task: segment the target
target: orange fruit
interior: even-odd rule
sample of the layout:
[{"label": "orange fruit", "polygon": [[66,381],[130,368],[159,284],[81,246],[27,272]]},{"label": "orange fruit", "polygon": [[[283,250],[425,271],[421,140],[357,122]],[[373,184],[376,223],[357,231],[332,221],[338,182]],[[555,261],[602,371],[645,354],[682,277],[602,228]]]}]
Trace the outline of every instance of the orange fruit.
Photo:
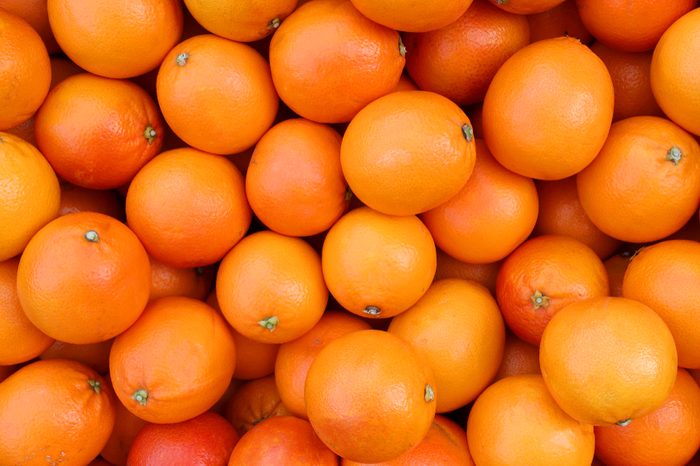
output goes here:
[{"label": "orange fruit", "polygon": [[0,201],[0,223],[3,227],[0,231],[0,261],[4,261],[21,253],[32,236],[42,227],[56,216],[59,208],[60,196],[59,182],[49,163],[35,147],[16,136],[0,132],[0,182],[3,187],[3,195]]},{"label": "orange fruit", "polygon": [[336,466],[339,458],[321,442],[308,421],[292,416],[275,416],[264,420],[244,434],[234,448],[228,462],[228,466],[247,466],[281,464],[297,465]]},{"label": "orange fruit", "polygon": [[173,0],[48,0],[47,9],[51,28],[59,45],[69,58],[82,68],[92,73],[111,78],[127,78],[143,74],[157,67],[167,53],[181,37],[183,20],[180,2]]},{"label": "orange fruit", "polygon": [[269,65],[259,53],[249,46],[206,33],[187,39],[173,47],[164,58],[157,75],[157,97],[163,116],[175,134],[189,145],[201,150],[218,154],[236,153],[253,146],[272,124],[278,109],[278,98],[271,79]]},{"label": "orange fruit", "polygon": [[40,36],[24,19],[3,9],[0,3],[0,40],[4,45],[5,52],[0,63],[0,100],[3,104],[3,111],[0,117],[0,132],[11,128],[29,119],[41,105],[48,92],[51,78],[51,70],[49,58],[46,48]]},{"label": "orange fruit", "polygon": [[679,369],[671,393],[659,408],[625,426],[603,426],[595,428],[596,456],[608,466],[682,466],[687,464],[700,447],[700,389],[695,381],[686,370]]},{"label": "orange fruit", "polygon": [[493,4],[506,11],[517,14],[526,15],[541,13],[549,10],[559,5],[565,1],[563,0],[488,0]]},{"label": "orange fruit", "polygon": [[610,296],[618,297],[622,297],[622,292],[623,278],[631,259],[632,253],[623,250],[621,253],[613,255],[604,261],[604,265],[607,271],[610,290]]},{"label": "orange fruit", "polygon": [[52,345],[53,339],[42,332],[28,319],[21,306],[17,294],[17,271],[20,259],[16,258],[0,262],[0,339],[3,343],[0,347],[0,366],[7,366],[25,362],[34,358]]},{"label": "orange fruit", "polygon": [[316,324],[324,312],[328,298],[328,291],[324,283],[320,258],[314,249],[302,239],[284,236],[270,231],[260,231],[247,236],[224,257],[217,273],[216,284],[217,300],[224,316],[237,331],[248,338],[265,343],[282,343],[300,337]]},{"label": "orange fruit", "polygon": [[93,370],[77,362],[67,360],[36,361],[24,366],[0,384],[0,456],[5,464],[86,464],[98,455],[113,429],[115,418],[113,395],[105,381]]},{"label": "orange fruit", "polygon": [[517,51],[497,71],[487,91],[483,105],[483,128],[485,141],[494,157],[508,169],[525,176],[548,180],[562,179],[578,173],[593,160],[605,141],[612,119],[614,103],[613,84],[604,63],[587,47],[572,37],[559,37],[535,42]]},{"label": "orange fruit", "polygon": [[184,421],[203,413],[212,407],[228,388],[235,368],[235,345],[226,321],[211,307],[200,301],[184,297],[165,297],[150,303],[138,321],[114,340],[110,355],[110,375],[116,394],[127,409],[144,420],[155,423],[171,423]]},{"label": "orange fruit", "polygon": [[622,286],[622,296],[639,301],[649,306],[662,317],[673,335],[678,353],[678,362],[681,367],[690,368],[700,368],[700,349],[697,344],[700,334],[700,308],[696,305],[700,299],[700,242],[687,240],[667,240],[642,248],[630,261],[624,276]]},{"label": "orange fruit", "polygon": [[431,233],[437,246],[455,259],[465,262],[477,264],[493,263],[504,258],[529,236],[535,225],[538,213],[538,196],[533,180],[507,170],[495,160],[482,140],[476,139],[476,161],[473,173],[462,190],[443,204],[422,214],[421,218]]},{"label": "orange fruit", "polygon": [[437,251],[437,265],[434,280],[450,278],[456,278],[475,281],[488,289],[493,295],[495,291],[496,278],[502,261],[498,261],[484,264],[477,264],[462,262],[450,256],[439,249]]},{"label": "orange fruit", "polygon": [[341,136],[331,127],[307,120],[295,118],[281,122],[265,133],[255,147],[246,175],[246,194],[254,214],[269,228],[279,233],[292,236],[308,236],[324,232],[343,214],[347,206],[346,185],[340,163]]},{"label": "orange fruit", "polygon": [[638,116],[615,122],[610,129],[610,134],[596,159],[577,176],[577,187],[580,201],[586,213],[594,224],[605,233],[615,238],[631,242],[647,242],[661,239],[680,229],[697,212],[700,201],[700,147],[693,137],[671,121],[664,118],[651,116]]},{"label": "orange fruit", "polygon": [[546,327],[540,345],[540,367],[547,387],[559,406],[571,416],[580,421],[595,425],[627,424],[659,407],[671,392],[677,370],[677,354],[672,335],[661,317],[646,305],[631,299],[616,297],[602,297],[572,303],[557,312]]},{"label": "orange fruit", "polygon": [[305,385],[305,399],[308,417],[315,432],[328,447],[343,458],[359,462],[374,463],[393,459],[418,444],[426,435],[434,418],[438,393],[430,367],[412,347],[395,335],[379,330],[359,330],[342,336],[328,343],[318,354],[309,369]]},{"label": "orange fruit", "polygon": [[239,437],[229,422],[220,415],[213,412],[206,412],[194,418],[177,423],[165,424],[147,424],[139,432],[134,439],[128,455],[127,463],[131,466],[151,466],[171,464],[198,464],[225,465]]},{"label": "orange fruit", "polygon": [[128,454],[134,439],[138,433],[147,423],[142,419],[136,416],[132,413],[117,399],[115,399],[115,423],[111,434],[105,445],[99,455],[114,465],[126,465]]},{"label": "orange fruit", "polygon": [[47,0],[0,0],[0,7],[8,12],[20,17],[26,21],[40,36],[46,46],[48,53],[52,54],[61,51],[55,39],[49,23],[47,7]]},{"label": "orange fruit", "polygon": [[575,38],[585,44],[589,44],[593,41],[593,37],[583,24],[580,17],[576,4],[576,0],[566,0],[543,12],[532,14],[527,16],[530,28],[530,41],[535,42],[541,40],[563,36],[567,36]]},{"label": "orange fruit", "polygon": [[218,261],[244,236],[251,222],[251,211],[245,196],[244,180],[238,169],[228,159],[189,148],[183,148],[164,152],[144,166],[134,178],[129,187],[126,197],[126,216],[129,227],[133,229],[152,257],[168,265],[182,268],[209,265]]},{"label": "orange fruit", "polygon": [[113,338],[102,342],[83,344],[75,344],[56,341],[39,355],[40,359],[70,359],[81,363],[91,368],[101,374],[107,374],[109,371],[109,355],[113,341]]},{"label": "orange fruit", "polygon": [[105,189],[116,188],[129,182],[142,166],[160,151],[164,134],[164,128],[156,104],[143,89],[127,81],[104,78],[87,73],[82,73],[67,78],[51,91],[36,116],[35,131],[38,147],[48,160],[59,176],[72,184],[94,189]]},{"label": "orange fruit", "polygon": [[100,213],[113,217],[119,220],[123,220],[124,216],[124,209],[123,200],[115,190],[96,190],[85,188],[67,183],[62,183],[60,187],[60,204],[58,214],[59,216],[77,212],[88,211]]},{"label": "orange fruit", "polygon": [[474,168],[475,152],[472,128],[468,117],[457,105],[439,94],[423,91],[392,92],[372,102],[365,107],[353,118],[344,134],[341,146],[341,162],[343,172],[351,190],[364,204],[380,212],[392,215],[414,215],[436,207],[454,196],[466,183]]},{"label": "orange fruit", "polygon": [[418,90],[418,88],[414,82],[403,72],[394,90],[395,91],[401,91]]},{"label": "orange fruit", "polygon": [[349,0],[318,0],[301,5],[285,20],[272,37],[269,50],[269,60],[273,81],[281,99],[297,114],[305,118],[323,123],[336,123],[349,121],[358,111],[373,100],[394,90],[405,64],[403,47],[398,32],[376,23],[362,15]]},{"label": "orange fruit", "polygon": [[150,301],[167,296],[183,296],[203,300],[207,297],[212,285],[213,277],[202,268],[179,268],[170,266],[150,257],[151,273],[151,281],[149,299]]},{"label": "orange fruit", "polygon": [[282,402],[273,375],[263,377],[247,381],[237,387],[224,407],[224,415],[232,424],[240,437],[253,427],[269,417],[276,416],[284,416],[292,414]]},{"label": "orange fruit", "polygon": [[[691,58],[696,57],[700,50],[700,9],[697,8],[685,14],[666,29],[654,49],[650,72],[650,78],[653,95],[661,108],[668,117],[682,127],[696,135],[700,135],[700,112],[696,103],[700,100],[700,84],[696,78],[700,70],[696,61]],[[695,4],[693,1],[685,0],[667,6],[671,12],[679,5]],[[666,1],[656,5],[666,7]]]},{"label": "orange fruit", "polygon": [[304,387],[309,368],[317,355],[328,343],[341,336],[355,331],[369,329],[370,325],[358,317],[348,313],[339,311],[326,311],[316,325],[299,338],[282,344],[279,349],[274,368],[274,376],[280,398],[289,411],[297,417],[307,418],[304,396]]},{"label": "orange fruit", "polygon": [[347,213],[331,227],[323,243],[321,258],[324,278],[330,292],[342,307],[355,314],[365,317],[382,318],[391,317],[404,311],[414,304],[425,292],[432,282],[436,268],[436,252],[434,243],[428,230],[416,216],[390,216],[375,211],[367,207],[360,207]]},{"label": "orange fruit", "polygon": [[507,331],[505,341],[502,360],[494,380],[499,380],[513,375],[532,374],[541,374],[539,363],[539,348],[524,341],[514,335],[509,331]]},{"label": "orange fruit", "polygon": [[515,52],[529,43],[529,25],[525,16],[509,13],[492,5],[486,0],[475,0],[462,16],[450,24],[439,29],[429,32],[404,34],[404,41],[409,52],[406,57],[406,67],[411,77],[422,90],[437,92],[462,106],[482,101],[491,80],[500,66]]},{"label": "orange fruit", "polygon": [[449,0],[438,3],[426,2],[413,2],[409,0],[351,0],[353,5],[365,16],[373,21],[393,29],[410,32],[423,32],[435,30],[447,26],[457,20],[472,4],[472,0]]},{"label": "orange fruit", "polygon": [[618,50],[636,52],[652,50],[664,32],[674,21],[695,7],[697,2],[693,0],[681,0],[665,1],[643,0],[628,1],[620,0],[577,0],[577,5],[582,22],[598,41],[610,47]]},{"label": "orange fruit", "polygon": [[492,384],[476,399],[469,414],[467,422],[467,438],[470,451],[476,464],[522,464],[587,466],[591,464],[594,454],[594,436],[593,427],[572,418],[559,407],[548,391],[541,375],[527,374],[507,377]]}]

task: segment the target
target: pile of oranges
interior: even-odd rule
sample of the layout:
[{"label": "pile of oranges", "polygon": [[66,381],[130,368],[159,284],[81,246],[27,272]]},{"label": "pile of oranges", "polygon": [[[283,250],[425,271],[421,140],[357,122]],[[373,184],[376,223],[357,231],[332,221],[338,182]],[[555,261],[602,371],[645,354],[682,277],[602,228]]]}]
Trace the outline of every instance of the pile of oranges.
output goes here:
[{"label": "pile of oranges", "polygon": [[700,465],[700,9],[697,0],[263,0],[0,0],[0,466],[322,465]]}]

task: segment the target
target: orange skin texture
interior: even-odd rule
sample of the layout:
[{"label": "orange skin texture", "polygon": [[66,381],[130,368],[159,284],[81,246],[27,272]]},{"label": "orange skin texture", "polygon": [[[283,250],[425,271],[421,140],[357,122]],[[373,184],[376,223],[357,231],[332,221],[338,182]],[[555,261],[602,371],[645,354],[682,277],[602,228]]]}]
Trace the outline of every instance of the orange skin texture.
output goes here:
[{"label": "orange skin texture", "polygon": [[310,236],[327,230],[346,210],[348,203],[346,199],[346,184],[340,164],[340,154],[341,136],[329,126],[307,120],[295,118],[283,121],[267,131],[256,145],[246,175],[246,194],[254,214],[269,228],[279,233],[291,236]]},{"label": "orange skin texture", "polygon": [[698,303],[700,299],[700,242],[685,240],[667,240],[643,248],[630,261],[622,282],[622,296],[640,301],[655,310],[667,324],[674,338],[678,354],[679,366],[687,368],[700,368],[700,351],[697,342],[700,337],[700,330],[696,324],[700,318]]},{"label": "orange skin texture", "polygon": [[190,419],[210,409],[227,390],[235,368],[235,344],[228,326],[223,318],[211,307],[200,301],[184,297],[166,297],[150,303],[138,321],[115,339],[110,355],[110,375],[116,394],[127,409],[144,420],[155,423],[173,423]]},{"label": "orange skin texture", "polygon": [[635,420],[627,426],[608,426],[595,428],[596,446],[596,456],[603,460],[607,466],[684,466],[691,460],[700,447],[700,387],[686,370],[679,369],[674,386],[669,396],[659,408]]},{"label": "orange skin texture", "polygon": [[175,0],[48,0],[47,7],[51,28],[59,45],[69,58],[82,68],[97,75],[113,78],[128,78],[138,76],[158,67],[166,54],[178,41],[182,32],[183,18],[180,3]]},{"label": "orange skin texture", "polygon": [[0,178],[3,188],[3,197],[0,206],[0,224],[4,225],[0,232],[0,261],[7,260],[21,253],[32,236],[42,227],[56,216],[59,208],[60,196],[59,182],[51,166],[34,146],[11,134],[0,132]]},{"label": "orange skin texture", "polygon": [[549,10],[563,3],[565,0],[488,0],[493,4],[506,11],[517,14],[526,15],[541,13]]},{"label": "orange skin texture", "polygon": [[[659,240],[681,229],[697,211],[700,200],[700,147],[693,137],[671,121],[664,118],[651,116],[638,116],[619,121],[612,125],[609,136],[597,158],[577,176],[577,187],[580,201],[585,211],[593,223],[606,234],[624,241],[641,243]],[[676,164],[672,158],[671,149],[680,160]]]},{"label": "orange skin texture", "polygon": [[0,117],[0,132],[11,128],[29,119],[41,105],[48,92],[51,78],[51,70],[49,58],[46,48],[41,38],[35,30],[22,18],[5,10],[0,7],[0,41],[3,45],[3,65],[0,71],[0,100],[3,104],[3,111]]},{"label": "orange skin texture", "polygon": [[[700,51],[700,10],[696,8],[681,17],[664,31],[653,52],[650,75],[652,91],[657,102],[666,115],[682,127],[696,135],[700,135],[700,84],[696,78],[700,72],[700,64],[690,57],[696,57]],[[659,7],[663,4],[665,8],[667,2],[659,2]],[[688,0],[679,3],[696,3]]]},{"label": "orange skin texture", "polygon": [[221,262],[216,279],[217,300],[224,316],[235,330],[247,337],[263,343],[283,343],[300,337],[316,324],[324,312],[328,298],[328,290],[324,283],[320,257],[309,244],[298,238],[288,237],[269,231],[261,231],[247,236],[231,250]]},{"label": "orange skin texture", "polygon": [[101,374],[105,374],[109,372],[109,355],[113,341],[113,339],[109,339],[101,342],[85,344],[74,344],[56,341],[43,352],[38,357],[43,360],[52,359],[70,359],[81,363],[91,368]]},{"label": "orange skin texture", "polygon": [[560,408],[549,393],[541,376],[536,374],[509,376],[489,386],[474,402],[467,421],[467,438],[471,454],[476,464],[500,465],[517,464],[557,465],[561,464],[587,466],[592,463],[594,452],[594,436],[593,427],[570,417]]},{"label": "orange skin texture", "polygon": [[539,350],[538,346],[532,345],[518,338],[507,330],[503,352],[503,357],[494,381],[500,380],[509,376],[527,374],[541,374],[539,363]]},{"label": "orange skin texture", "polygon": [[370,324],[356,316],[343,311],[326,311],[316,325],[299,338],[281,345],[277,357],[274,368],[274,375],[280,397],[285,406],[296,416],[303,418],[307,418],[304,396],[304,387],[309,368],[320,351],[330,342],[339,337],[352,332],[371,328]]},{"label": "orange skin texture", "polygon": [[67,183],[62,183],[60,187],[61,192],[60,197],[59,216],[77,212],[90,211],[104,214],[119,220],[123,220],[125,216],[124,209],[123,200],[115,190],[96,190],[85,188]]},{"label": "orange skin texture", "polygon": [[593,41],[593,37],[583,24],[579,15],[575,0],[567,0],[554,7],[540,13],[531,14],[527,16],[530,28],[530,42],[562,36],[568,36],[576,38],[585,44],[589,44]]},{"label": "orange skin texture", "polygon": [[437,92],[462,106],[482,101],[491,80],[500,66],[515,52],[529,43],[529,26],[526,16],[509,13],[492,5],[486,0],[475,0],[466,12],[453,23],[432,32],[413,34],[409,33],[402,35],[408,51],[406,66],[411,77],[422,90]]},{"label": "orange skin texture", "polygon": [[593,160],[605,141],[612,119],[614,104],[613,84],[605,65],[591,50],[574,38],[560,37],[532,43],[513,54],[499,69],[488,88],[483,105],[483,128],[485,141],[495,158],[507,168],[522,175],[538,179],[552,180],[565,178],[579,172]]},{"label": "orange skin texture", "polygon": [[141,169],[130,185],[126,197],[126,216],[128,224],[142,241],[150,256],[170,266],[183,268],[210,265],[220,260],[246,233],[251,221],[251,211],[245,196],[244,179],[238,169],[228,159],[189,148],[184,148],[163,152]]},{"label": "orange skin texture", "polygon": [[255,426],[242,437],[235,447],[228,462],[228,466],[275,464],[291,464],[301,466],[336,466],[339,458],[321,442],[308,421],[292,416],[276,416],[267,419]]},{"label": "orange skin texture", "polygon": [[53,339],[42,332],[27,318],[20,304],[17,294],[17,271],[19,264],[19,259],[15,258],[0,262],[0,339],[3,343],[0,347],[0,365],[7,366],[25,362],[34,358],[52,345]]},{"label": "orange skin texture", "polygon": [[222,465],[226,463],[239,437],[229,422],[220,415],[213,412],[207,412],[194,418],[179,423],[167,424],[148,424],[141,429],[134,439],[129,453],[127,463],[131,466],[152,466],[158,464],[183,464]]},{"label": "orange skin texture", "polygon": [[373,21],[399,31],[416,32],[424,32],[431,31],[445,27],[457,20],[472,5],[472,0],[447,0],[439,3],[425,2],[413,2],[409,0],[352,0],[352,4],[364,15]]},{"label": "orange skin texture", "polygon": [[0,0],[0,7],[8,12],[20,17],[26,21],[40,36],[48,52],[51,54],[61,51],[55,39],[49,23],[47,4],[47,0]]},{"label": "orange skin texture", "polygon": [[232,41],[210,34],[204,34],[185,40],[171,49],[160,66],[156,83],[158,101],[165,120],[176,135],[189,145],[204,151],[219,154],[230,154],[240,152],[254,145],[272,124],[278,109],[279,100],[271,79],[269,65],[259,53],[248,45]]},{"label": "orange skin texture", "polygon": [[457,279],[446,279],[435,282],[414,306],[392,319],[387,331],[409,343],[431,365],[440,394],[436,399],[436,411],[441,413],[455,410],[474,400],[495,376],[503,356],[505,328],[497,303],[487,289],[474,282]]},{"label": "orange skin texture", "polygon": [[410,345],[396,336],[381,330],[360,330],[345,335],[332,341],[319,353],[309,369],[305,386],[305,399],[308,417],[316,433],[327,446],[341,457],[358,462],[373,463],[390,460],[397,457],[416,445],[425,437],[435,416],[436,403],[439,393],[430,367]]},{"label": "orange skin texture", "polygon": [[183,296],[190,297],[195,299],[204,300],[210,291],[213,280],[212,274],[206,273],[204,269],[190,268],[179,268],[170,266],[150,257],[151,271],[151,282],[149,298],[150,301],[167,296]]},{"label": "orange skin texture", "polygon": [[637,0],[633,2],[622,0],[577,0],[577,5],[582,22],[597,40],[610,47],[622,51],[637,52],[648,51],[653,49],[664,32],[674,21],[694,8],[698,2],[694,0]]},{"label": "orange skin texture", "polygon": [[232,423],[238,434],[242,436],[253,427],[269,417],[293,415],[282,402],[273,375],[263,377],[245,382],[238,387],[226,404],[223,412],[228,421]]},{"label": "orange skin texture", "polygon": [[463,188],[453,197],[439,206],[421,215],[422,220],[431,232],[437,246],[455,259],[468,263],[483,264],[499,261],[509,254],[530,235],[536,223],[538,212],[538,196],[533,180],[507,170],[495,160],[482,140],[476,138],[476,161],[473,173]]},{"label": "orange skin texture", "polygon": [[123,465],[127,464],[127,459],[130,449],[135,437],[147,422],[131,413],[118,399],[115,399],[115,422],[114,427],[110,436],[100,453],[101,457],[109,461],[110,464],[119,465]]},{"label": "orange skin texture", "polygon": [[17,279],[17,291],[22,308],[29,319],[46,334],[60,341],[71,343],[95,343],[112,338],[127,329],[141,314],[148,300],[150,285],[150,266],[147,253],[134,233],[122,223],[112,217],[92,212],[81,212],[58,217],[34,235],[21,256]]},{"label": "orange skin texture", "polygon": [[547,388],[564,411],[582,422],[595,425],[610,425],[636,419],[659,407],[670,393],[676,377],[678,360],[674,341],[671,332],[658,314],[646,305],[634,300],[618,297],[602,297],[573,303],[560,310],[550,321],[543,334],[540,346],[540,365]]},{"label": "orange skin texture", "polygon": [[[469,466],[475,466],[469,451],[465,431],[453,421],[446,417],[437,414],[424,439],[413,448],[395,459],[379,463],[372,463],[373,466],[392,466],[415,465],[448,466],[458,465]],[[340,462],[342,466],[370,466],[366,463],[360,463],[344,459]]]},{"label": "orange skin texture", "polygon": [[24,366],[0,384],[0,456],[6,464],[20,464],[29,466],[50,464],[54,462],[70,465],[86,464],[97,456],[110,435],[115,421],[115,412],[113,394],[106,382],[93,370],[77,362],[68,360],[36,361]]},{"label": "orange skin texture", "polygon": [[629,265],[631,257],[631,254],[624,252],[616,254],[610,257],[603,262],[607,272],[610,290],[609,295],[615,297],[621,297],[622,293],[623,277]]},{"label": "orange skin texture", "polygon": [[436,207],[455,195],[464,185],[472,173],[475,161],[475,147],[469,119],[457,105],[439,94],[425,91],[406,91],[392,93],[376,100],[361,110],[350,123],[344,134],[341,146],[341,162],[343,172],[352,192],[366,205],[383,213],[394,215],[414,215]]},{"label": "orange skin texture", "polygon": [[132,82],[109,79],[86,73],[81,73],[67,78],[51,90],[35,118],[35,131],[38,147],[48,160],[61,178],[73,184],[92,189],[112,189],[128,183],[143,165],[154,157],[160,150],[164,134],[163,124],[156,104],[144,90]]},{"label": "orange skin texture", "polygon": [[460,261],[450,256],[439,249],[437,251],[437,266],[434,280],[449,278],[456,278],[475,281],[488,289],[495,296],[496,278],[502,262],[498,261],[484,264],[473,264]]},{"label": "orange skin texture", "polygon": [[347,122],[361,109],[375,99],[393,91],[403,70],[405,59],[399,49],[399,36],[397,32],[372,21],[355,9],[349,0],[321,0],[302,4],[286,19],[272,37],[270,44],[269,57],[272,78],[282,100],[297,114],[305,118],[323,123],[334,123]]},{"label": "orange skin texture", "polygon": [[405,311],[423,295],[432,282],[436,268],[436,252],[434,243],[427,229],[416,216],[395,217],[383,214],[366,207],[360,207],[349,212],[331,227],[323,243],[321,258],[324,278],[330,292],[342,307],[353,313],[363,317],[388,318]]}]

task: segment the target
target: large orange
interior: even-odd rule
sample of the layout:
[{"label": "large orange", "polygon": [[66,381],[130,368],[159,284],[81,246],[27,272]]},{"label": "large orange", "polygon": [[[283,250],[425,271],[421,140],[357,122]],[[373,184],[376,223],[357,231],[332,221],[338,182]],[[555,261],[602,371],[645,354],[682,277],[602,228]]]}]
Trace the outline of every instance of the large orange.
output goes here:
[{"label": "large orange", "polygon": [[181,37],[183,20],[180,2],[176,0],[48,0],[48,12],[51,28],[59,45],[69,58],[82,68],[95,74],[115,78],[124,78],[137,76],[156,68],[166,54]]},{"label": "large orange", "polygon": [[574,38],[561,37],[535,42],[521,49],[510,57],[499,69],[488,88],[483,105],[483,128],[485,141],[495,158],[507,168],[524,176],[545,180],[561,179],[576,174],[593,160],[605,141],[612,119],[614,104],[613,84],[604,63],[587,47]]},{"label": "large orange", "polygon": [[225,416],[232,424],[240,436],[244,434],[253,427],[271,416],[286,416],[292,414],[281,400],[273,375],[267,376],[244,382],[234,390],[233,394],[225,404],[223,412]]},{"label": "large orange", "polygon": [[300,5],[282,24],[272,37],[270,44],[269,58],[273,81],[282,100],[296,113],[305,118],[324,123],[347,122],[361,109],[373,100],[394,90],[403,69],[405,50],[402,45],[398,32],[376,23],[362,15],[349,0],[317,0]]},{"label": "large orange", "polygon": [[23,309],[29,319],[45,333],[58,340],[70,343],[94,343],[112,338],[127,329],[141,314],[148,300],[150,285],[150,266],[147,253],[134,233],[122,223],[112,217],[92,212],[80,212],[59,217],[48,224],[33,236],[20,258],[17,281],[18,296]]},{"label": "large orange", "polygon": [[593,37],[583,24],[580,17],[576,4],[576,0],[567,0],[554,7],[540,13],[531,14],[527,16],[530,28],[530,41],[535,42],[540,40],[564,36],[568,36],[576,38],[585,44],[589,44],[593,41]]},{"label": "large orange", "polygon": [[359,330],[335,339],[320,351],[309,370],[305,386],[305,399],[308,417],[319,438],[332,450],[343,458],[359,462],[374,463],[393,459],[419,443],[426,435],[434,418],[438,393],[431,368],[410,345],[396,336],[381,330]]},{"label": "large orange", "polygon": [[457,20],[472,4],[472,0],[448,0],[437,3],[431,2],[416,2],[409,0],[352,0],[353,5],[364,15],[375,22],[400,31],[423,32],[434,30],[447,26]]},{"label": "large orange", "polygon": [[210,34],[191,37],[173,47],[165,57],[158,72],[156,85],[158,101],[165,120],[176,135],[189,145],[205,151],[220,154],[230,154],[240,152],[254,145],[263,134],[272,124],[278,109],[279,100],[271,79],[269,65],[259,53],[249,46]]},{"label": "large orange", "polygon": [[432,282],[436,268],[436,249],[429,231],[416,216],[390,216],[375,211],[367,207],[360,207],[345,214],[329,231],[324,240],[321,257],[324,278],[330,292],[342,307],[360,316],[379,318],[391,317],[405,311],[423,295]]},{"label": "large orange", "polygon": [[639,116],[618,121],[613,124],[604,146],[593,162],[577,175],[577,187],[580,201],[586,213],[594,224],[608,235],[629,242],[647,242],[661,239],[679,230],[697,212],[700,201],[700,146],[692,136],[671,121],[661,117]]},{"label": "large orange", "polygon": [[488,0],[493,4],[506,11],[517,14],[525,15],[541,13],[549,10],[559,5],[565,1],[563,0]]},{"label": "large orange", "polygon": [[594,435],[592,426],[573,419],[560,408],[549,393],[541,375],[533,374],[509,376],[489,386],[475,401],[467,419],[467,436],[469,448],[475,463],[479,465],[501,465],[522,464],[548,466],[565,465],[576,466],[589,466],[593,460],[594,450]]},{"label": "large orange", "polygon": [[635,300],[616,297],[602,297],[571,303],[555,314],[545,329],[540,346],[540,365],[546,385],[561,408],[575,419],[595,425],[627,424],[659,407],[669,394],[673,386],[677,370],[677,353],[672,335],[665,323],[651,308]]}]

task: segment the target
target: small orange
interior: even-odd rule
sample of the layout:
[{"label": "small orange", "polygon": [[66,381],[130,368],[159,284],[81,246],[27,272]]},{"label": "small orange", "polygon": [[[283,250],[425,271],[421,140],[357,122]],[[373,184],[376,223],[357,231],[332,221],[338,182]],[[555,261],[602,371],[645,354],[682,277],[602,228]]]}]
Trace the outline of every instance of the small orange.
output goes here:
[{"label": "small orange", "polygon": [[60,205],[58,215],[65,215],[71,213],[86,211],[101,213],[115,218],[122,221],[125,217],[123,200],[115,190],[96,190],[85,188],[67,183],[62,183],[60,187],[61,192],[60,197]]},{"label": "small orange", "polygon": [[415,2],[408,0],[352,0],[353,5],[364,15],[373,21],[393,29],[410,32],[423,32],[435,30],[447,26],[457,20],[472,4],[472,0],[448,0],[437,3],[427,2]]},{"label": "small orange", "polygon": [[232,424],[241,437],[253,427],[269,417],[276,416],[286,416],[292,414],[282,402],[273,375],[263,377],[247,381],[236,388],[224,407],[224,415]]},{"label": "small orange", "polygon": [[506,11],[517,14],[526,15],[541,13],[549,10],[559,5],[565,1],[563,0],[488,0],[493,4]]},{"label": "small orange", "polygon": [[167,296],[183,296],[201,300],[205,299],[209,293],[213,282],[213,272],[208,274],[205,269],[200,267],[194,268],[183,268],[173,267],[163,263],[153,258],[150,258],[151,272],[151,282],[149,298],[150,301]]},{"label": "small orange", "polygon": [[520,339],[509,331],[507,331],[501,364],[494,380],[499,380],[513,375],[532,374],[541,374],[539,363],[539,348]]},{"label": "small orange", "polygon": [[628,268],[633,253],[627,251],[623,251],[610,257],[603,262],[607,272],[610,290],[610,296],[617,297],[622,297],[622,292],[623,278],[627,268]]},{"label": "small orange", "polygon": [[566,0],[556,6],[540,13],[532,14],[527,16],[530,28],[530,41],[535,42],[541,40],[563,36],[567,36],[575,38],[579,40],[584,44],[589,44],[593,41],[593,37],[583,24],[580,17],[576,4],[576,0]]},{"label": "small orange", "polygon": [[38,356],[42,360],[52,359],[70,359],[81,363],[91,368],[101,374],[107,374],[109,371],[109,355],[113,341],[113,338],[102,342],[83,344],[75,344],[56,341],[48,348]]},{"label": "small orange", "polygon": [[462,262],[450,256],[438,248],[437,253],[437,266],[434,280],[438,280],[448,278],[456,278],[475,281],[484,286],[493,294],[495,294],[496,281],[497,275],[501,265],[501,261],[482,264],[477,264]]}]

